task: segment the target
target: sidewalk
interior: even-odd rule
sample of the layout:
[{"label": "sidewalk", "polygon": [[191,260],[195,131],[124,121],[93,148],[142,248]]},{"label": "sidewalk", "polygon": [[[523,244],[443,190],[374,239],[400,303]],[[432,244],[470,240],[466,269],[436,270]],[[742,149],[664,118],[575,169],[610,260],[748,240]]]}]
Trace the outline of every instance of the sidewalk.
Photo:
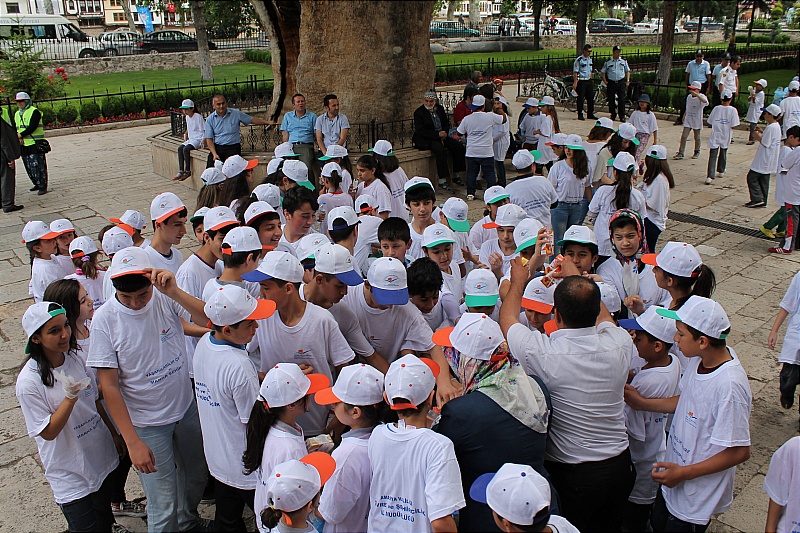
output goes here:
[{"label": "sidewalk", "polygon": [[[19,365],[23,362],[23,336],[19,321],[28,304],[29,259],[19,236],[25,221],[32,219],[52,220],[63,217],[71,218],[79,233],[94,236],[112,218],[133,207],[148,216],[150,200],[161,191],[174,191],[193,209],[197,193],[184,184],[161,178],[152,173],[150,150],[145,138],[166,129],[163,125],[64,136],[51,139],[53,150],[48,156],[52,193],[42,196],[27,192],[29,182],[20,163],[17,172],[17,202],[25,205],[24,211],[0,215],[0,424],[0,500],[8,511],[0,515],[0,531],[61,531],[67,527],[45,480],[33,440],[29,438],[13,391]],[[800,266],[800,254],[778,257],[765,253],[771,241],[685,222],[670,221],[660,241],[683,240],[694,243],[718,277],[715,295],[731,316],[733,331],[729,338],[749,375],[754,398],[751,422],[752,458],[737,470],[736,497],[732,509],[712,524],[713,531],[754,531],[763,529],[768,501],[760,488],[773,451],[798,431],[798,411],[785,411],[778,406],[776,353],[766,347],[767,336],[785,289]],[[672,192],[672,211],[756,229],[774,210],[774,200],[768,209],[751,210],[740,207],[747,199],[745,177],[756,146],[745,146],[746,132],[734,131],[735,142],[729,151],[727,175],[710,187],[703,184],[708,152],[704,145],[709,133],[707,128],[700,160],[669,161],[678,185]],[[575,115],[559,110],[562,131],[581,134],[584,138],[594,123],[575,121]],[[660,141],[673,154],[682,128],[660,120]],[[129,499],[143,495],[134,472],[129,478]],[[132,530],[145,531],[144,521],[124,518],[119,521]],[[470,220],[475,221],[483,214],[481,201],[471,202]],[[186,256],[196,244],[190,231],[181,246]],[[213,507],[202,507],[203,516],[213,517]],[[515,125],[519,104],[511,101]],[[516,87],[506,89],[514,95]]]}]

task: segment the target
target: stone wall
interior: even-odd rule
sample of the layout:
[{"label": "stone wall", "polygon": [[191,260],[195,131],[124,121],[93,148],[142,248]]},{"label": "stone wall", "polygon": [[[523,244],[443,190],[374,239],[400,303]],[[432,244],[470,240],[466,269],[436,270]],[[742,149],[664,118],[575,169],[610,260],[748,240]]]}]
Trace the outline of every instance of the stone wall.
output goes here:
[{"label": "stone wall", "polygon": [[[164,54],[149,54],[64,60],[54,61],[45,70],[49,75],[54,67],[63,67],[69,76],[77,76],[124,72],[136,72],[144,70],[171,70],[179,68],[199,68],[198,52],[179,52]],[[212,65],[216,66],[239,63],[244,60],[244,50],[211,50]]]}]

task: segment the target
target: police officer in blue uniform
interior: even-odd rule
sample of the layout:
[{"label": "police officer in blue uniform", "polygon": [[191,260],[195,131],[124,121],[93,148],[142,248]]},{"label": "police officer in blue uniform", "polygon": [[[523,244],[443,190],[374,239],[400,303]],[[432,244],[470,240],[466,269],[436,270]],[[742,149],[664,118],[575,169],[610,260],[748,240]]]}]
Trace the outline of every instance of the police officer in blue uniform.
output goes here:
[{"label": "police officer in blue uniform", "polygon": [[621,51],[620,46],[615,45],[612,50],[613,57],[605,62],[601,70],[602,75],[607,87],[607,94],[610,116],[611,120],[616,120],[617,110],[619,114],[619,120],[624,122],[626,118],[625,111],[625,97],[627,88],[630,82],[630,68],[626,60],[620,57]]},{"label": "police officer in blue uniform", "polygon": [[577,106],[578,120],[585,120],[583,113],[584,101],[587,103],[587,115],[589,119],[596,120],[597,118],[594,114],[594,92],[592,80],[593,66],[591,55],[592,49],[591,45],[587,44],[583,48],[583,54],[577,57],[573,65],[573,88],[577,93]]}]

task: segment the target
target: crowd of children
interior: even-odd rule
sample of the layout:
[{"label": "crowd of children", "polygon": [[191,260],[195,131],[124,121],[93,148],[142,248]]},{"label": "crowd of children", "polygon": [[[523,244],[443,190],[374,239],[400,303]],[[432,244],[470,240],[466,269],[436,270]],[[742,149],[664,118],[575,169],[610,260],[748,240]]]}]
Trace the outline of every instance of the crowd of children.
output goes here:
[{"label": "crowd of children", "polygon": [[[27,222],[21,234],[31,258],[30,306],[22,319],[28,341],[16,391],[30,436],[36,439],[46,476],[71,531],[112,531],[115,515],[147,516],[149,531],[245,531],[244,507],[251,509],[261,532],[480,531],[493,524],[502,531],[704,531],[713,516],[731,507],[735,467],[749,458],[752,393],[736,353],[725,342],[732,328],[723,308],[712,299],[715,276],[691,243],[669,242],[653,254],[668,219],[670,189],[676,184],[647,98],[617,130],[609,119],[598,119],[587,139],[561,133],[553,99],[528,100],[520,129],[526,145],[511,158],[518,175],[506,188],[504,172],[484,193],[485,216],[470,227],[467,202],[453,197],[440,205],[430,179],[406,176],[387,141],[382,140],[356,162],[355,180],[345,147],[329,148],[317,194],[306,167],[285,143],[277,148],[264,183],[253,187],[253,162],[235,155],[205,173],[194,213],[174,193],[160,193],[150,205],[152,239],[145,239],[146,218],[132,208],[100,232],[101,247],[66,220]],[[767,128],[750,130],[759,145],[749,178],[752,208],[766,204],[770,174],[780,171],[777,198],[786,208],[761,230],[785,229],[784,253],[791,253],[799,214],[793,175],[800,172],[800,126],[789,128],[781,151],[780,107],[766,107]],[[800,445],[795,437],[776,453],[763,487],[770,496],[767,531],[792,531],[800,521],[797,486]],[[502,437],[520,429],[532,441],[515,443],[524,451],[481,471],[477,438],[455,423],[461,399],[479,393],[488,396],[500,411],[470,408],[469,415]],[[797,330],[800,274],[790,284],[768,342],[774,349],[780,325],[790,318],[780,357],[781,405],[791,409],[800,376]],[[737,116],[725,89],[712,113],[708,181],[725,171],[726,151]],[[699,156],[704,96],[692,85],[677,159],[681,158],[691,129],[696,137],[693,158]],[[123,488],[131,465],[140,476],[147,504],[127,501]],[[196,508],[209,487],[216,502],[214,522],[200,519]],[[498,98],[492,123],[508,139],[507,103]],[[189,221],[198,244],[185,260],[180,250]],[[477,127],[466,120],[467,148]],[[467,178],[474,188],[477,165]]]}]

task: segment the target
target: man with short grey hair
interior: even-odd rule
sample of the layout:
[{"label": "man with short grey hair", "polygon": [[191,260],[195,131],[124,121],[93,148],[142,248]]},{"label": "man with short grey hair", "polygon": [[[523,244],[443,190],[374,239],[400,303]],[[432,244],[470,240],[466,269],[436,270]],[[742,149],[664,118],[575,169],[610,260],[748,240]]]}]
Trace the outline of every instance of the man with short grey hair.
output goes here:
[{"label": "man with short grey hair", "polygon": [[419,150],[430,150],[436,159],[437,171],[440,187],[444,186],[450,175],[450,171],[448,163],[448,152],[452,157],[452,163],[453,171],[456,176],[452,183],[461,184],[457,176],[466,169],[465,156],[465,145],[449,136],[450,121],[443,107],[438,101],[437,93],[432,90],[424,93],[424,103],[414,111],[414,131],[411,143]]},{"label": "man with short grey hair", "polygon": [[474,87],[477,91],[479,88],[479,86],[482,76],[481,72],[476,70],[472,72],[470,80],[467,84],[465,88]]}]

